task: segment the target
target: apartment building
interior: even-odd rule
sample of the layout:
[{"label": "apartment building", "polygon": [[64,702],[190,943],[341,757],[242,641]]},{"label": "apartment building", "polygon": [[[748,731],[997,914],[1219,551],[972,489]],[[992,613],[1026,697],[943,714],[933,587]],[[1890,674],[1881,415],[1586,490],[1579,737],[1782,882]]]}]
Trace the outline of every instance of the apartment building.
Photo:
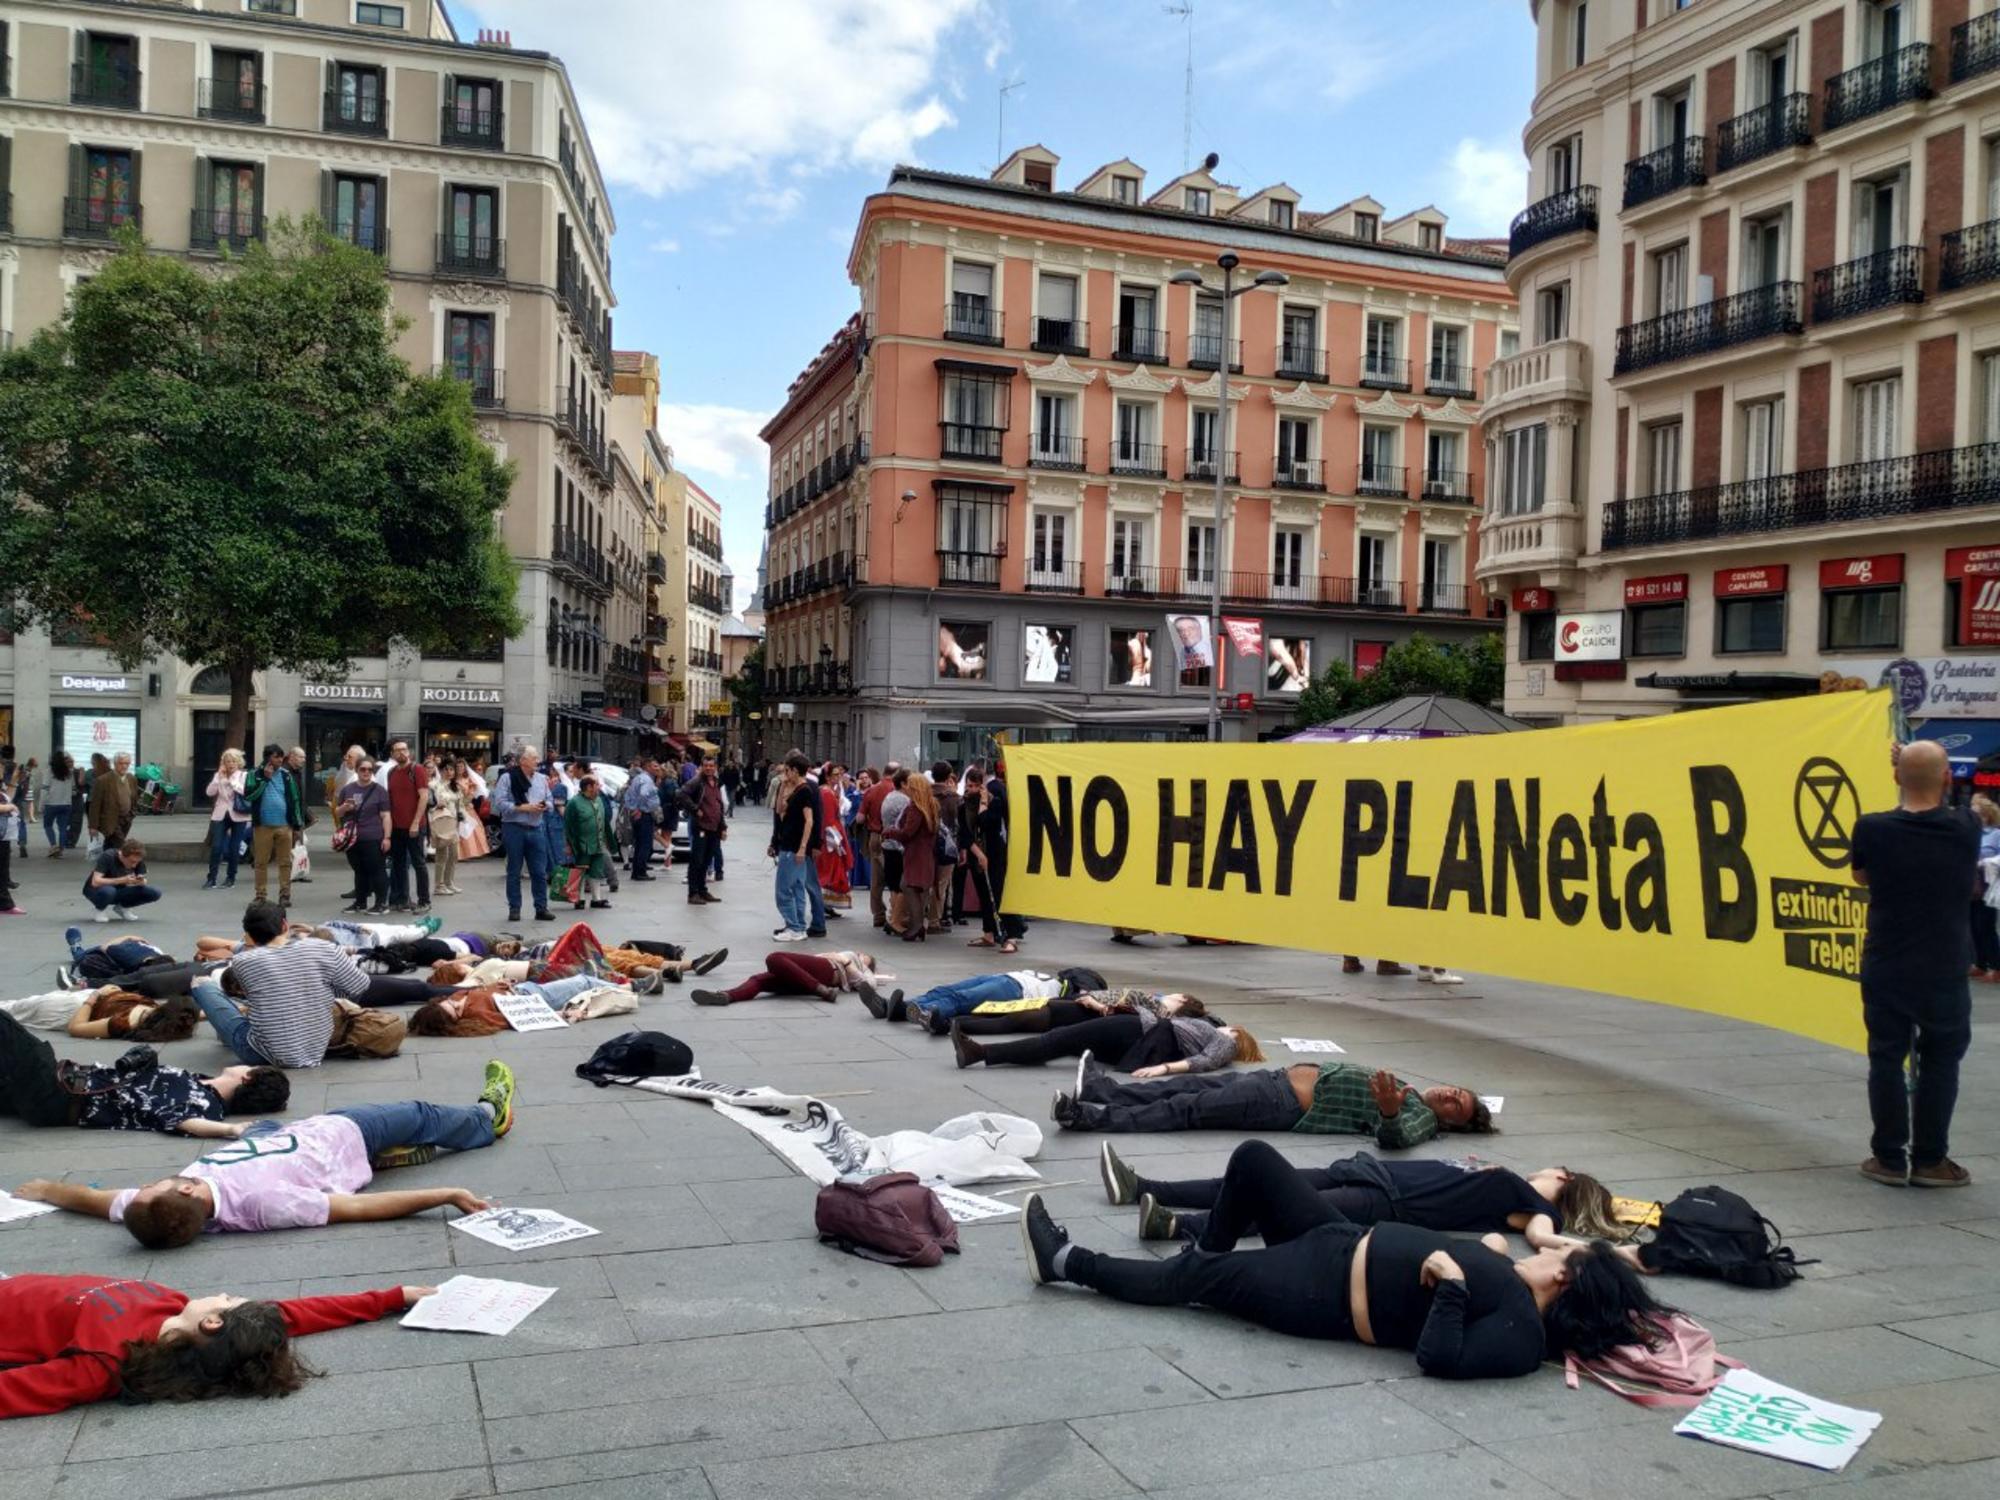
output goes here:
[{"label": "apartment building", "polygon": [[672,574],[668,596],[671,618],[679,622],[680,662],[669,659],[670,726],[673,733],[691,736],[699,747],[714,753],[717,738],[728,729],[730,711],[723,692],[723,646],[721,629],[731,607],[725,597],[720,503],[683,472],[675,471],[667,487],[663,524],[685,551]]},{"label": "apartment building", "polygon": [[1510,601],[1508,712],[1572,722],[1886,680],[1970,770],[1979,748],[2000,746],[2000,13],[1959,0],[1538,0],[1536,101],[1526,132],[1532,202],[1514,223],[1506,278],[1521,300],[1525,347],[1489,368],[1483,423],[1491,473],[1478,576]]},{"label": "apartment building", "polygon": [[[1230,739],[1280,732],[1306,679],[1337,659],[1369,671],[1388,646],[1419,629],[1450,639],[1494,628],[1473,588],[1484,480],[1477,370],[1512,348],[1516,307],[1496,256],[1449,239],[1444,215],[1429,207],[1395,217],[1369,197],[1312,213],[1284,183],[1245,193],[1202,167],[1150,191],[1136,162],[1111,162],[1058,192],[1058,156],[1038,145],[1017,151],[988,179],[901,167],[863,204],[848,264],[861,306],[794,381],[764,437],[770,448],[764,739],[852,759],[966,757],[989,753],[995,738],[1201,738],[1218,660]],[[1285,278],[1224,303],[1218,256],[1240,256],[1239,288],[1265,272]],[[1208,599],[1220,577],[1226,639],[1208,640]]]},{"label": "apartment building", "polygon": [[[358,742],[378,751],[392,734],[436,748],[488,754],[514,740],[610,753],[629,740],[634,725],[603,710],[635,697],[625,643],[642,622],[643,526],[604,438],[610,387],[612,215],[574,93],[559,59],[490,38],[462,41],[440,0],[0,0],[0,343],[26,337],[60,315],[70,290],[102,264],[122,227],[137,226],[155,251],[210,263],[260,237],[275,218],[317,215],[334,233],[382,256],[396,308],[410,320],[400,351],[415,369],[446,371],[469,383],[484,437],[519,469],[502,527],[523,572],[518,602],[530,625],[520,636],[456,658],[424,659],[389,641],[332,685],[271,671],[256,681],[251,742],[303,742],[316,766]],[[224,746],[227,680],[210,664],[159,658],[129,673],[79,633],[22,632],[0,640],[0,728],[27,751],[126,749],[187,781],[205,776]]]}]

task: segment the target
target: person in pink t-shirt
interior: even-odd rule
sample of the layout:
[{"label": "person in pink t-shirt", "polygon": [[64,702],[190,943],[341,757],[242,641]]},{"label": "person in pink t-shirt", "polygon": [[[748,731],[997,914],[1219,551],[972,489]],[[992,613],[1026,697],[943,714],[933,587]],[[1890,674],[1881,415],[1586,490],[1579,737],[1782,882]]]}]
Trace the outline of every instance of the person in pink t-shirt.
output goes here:
[{"label": "person in pink t-shirt", "polygon": [[498,1060],[487,1063],[484,1088],[473,1106],[440,1105],[419,1101],[355,1106],[289,1123],[259,1121],[174,1175],[134,1189],[110,1190],[43,1180],[30,1181],[15,1190],[17,1196],[120,1222],[147,1249],[175,1248],[192,1242],[204,1232],[267,1230],[393,1219],[447,1206],[472,1214],[491,1206],[465,1188],[438,1188],[363,1194],[373,1175],[373,1164],[392,1151],[405,1159],[426,1160],[438,1150],[467,1151],[485,1147],[511,1130],[515,1087],[511,1070]]}]

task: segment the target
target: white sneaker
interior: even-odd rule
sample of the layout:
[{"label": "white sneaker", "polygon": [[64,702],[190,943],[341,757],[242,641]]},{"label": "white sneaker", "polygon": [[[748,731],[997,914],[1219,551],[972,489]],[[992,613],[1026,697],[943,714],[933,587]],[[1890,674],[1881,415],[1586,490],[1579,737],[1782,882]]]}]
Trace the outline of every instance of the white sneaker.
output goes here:
[{"label": "white sneaker", "polygon": [[1439,969],[1429,976],[1431,982],[1438,985],[1449,986],[1459,985],[1465,982],[1463,977],[1445,970]]},{"label": "white sneaker", "polygon": [[102,925],[109,925],[112,920],[109,907],[98,909],[94,918],[95,923]]},{"label": "white sneaker", "polygon": [[138,922],[146,920],[143,907],[128,907],[121,910],[127,921]]},{"label": "white sneaker", "polygon": [[798,942],[805,941],[807,937],[806,932],[794,930],[787,930],[777,933],[774,939],[781,942]]}]

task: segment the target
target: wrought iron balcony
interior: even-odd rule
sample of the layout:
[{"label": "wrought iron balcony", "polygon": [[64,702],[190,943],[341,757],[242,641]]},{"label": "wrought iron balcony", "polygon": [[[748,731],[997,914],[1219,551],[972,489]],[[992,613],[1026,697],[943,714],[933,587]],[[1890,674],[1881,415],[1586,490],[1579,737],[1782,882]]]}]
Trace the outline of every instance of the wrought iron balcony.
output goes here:
[{"label": "wrought iron balcony", "polygon": [[1165,360],[1165,333],[1163,329],[1149,325],[1134,325],[1114,324],[1114,341],[1113,358],[1141,363],[1157,364]]},{"label": "wrought iron balcony", "polygon": [[940,421],[941,456],[948,459],[973,460],[998,463],[1002,457],[1002,443],[1006,427]]},{"label": "wrought iron balcony", "polygon": [[1465,615],[1471,613],[1471,592],[1466,585],[1431,582],[1427,580],[1418,585],[1418,607],[1421,612]]},{"label": "wrought iron balcony", "polygon": [[1706,137],[1690,135],[1628,162],[1625,167],[1623,207],[1629,209],[1687,187],[1706,183]]},{"label": "wrought iron balcony", "polygon": [[1867,61],[1826,81],[1823,111],[1823,129],[1829,132],[1911,101],[1932,97],[1930,44],[1919,41]]},{"label": "wrought iron balcony", "polygon": [[1950,34],[1949,78],[1952,83],[2000,70],[2000,12],[1988,12],[1954,27]]},{"label": "wrought iron balcony", "polygon": [[344,93],[336,88],[324,94],[322,126],[328,132],[384,138],[387,134],[387,113],[385,101],[381,97]]},{"label": "wrought iron balcony", "polygon": [[473,406],[479,408],[497,409],[504,406],[504,373],[495,368],[445,363],[434,367],[434,374],[453,378],[468,386]]},{"label": "wrought iron balcony", "polygon": [[440,144],[455,146],[494,147],[502,144],[504,127],[503,110],[499,106],[483,109],[452,103],[441,106],[440,125]]},{"label": "wrought iron balcony", "polygon": [[1364,353],[1358,384],[1366,388],[1408,392],[1411,388],[1410,361],[1406,358],[1370,353]]},{"label": "wrought iron balcony", "polygon": [[1126,563],[1122,566],[1114,563],[1107,566],[1106,591],[1108,595],[1162,599],[1205,599],[1210,597],[1213,584],[1213,575],[1205,570],[1168,566]]},{"label": "wrought iron balcony", "polygon": [[993,553],[954,551],[940,548],[937,552],[940,585],[949,586],[998,589],[999,585],[1000,556]]},{"label": "wrought iron balcony", "polygon": [[1001,344],[1001,315],[983,299],[956,298],[944,308],[944,337],[950,340],[995,345]]},{"label": "wrought iron balcony", "polygon": [[1082,593],[1082,564],[1078,561],[1045,558],[1031,563],[1025,574],[1024,585],[1027,592],[1040,593]]},{"label": "wrought iron balcony", "polygon": [[1426,467],[1422,476],[1422,498],[1426,500],[1466,503],[1472,503],[1474,499],[1471,474],[1465,471]]},{"label": "wrought iron balcony", "polygon": [[1322,492],[1326,489],[1324,474],[1324,461],[1320,459],[1285,458],[1281,456],[1274,462],[1273,487],[1281,489]]},{"label": "wrought iron balcony", "polygon": [[1079,471],[1086,467],[1086,440],[1078,436],[1035,434],[1030,435],[1029,450],[1029,465],[1038,468]]},{"label": "wrought iron balcony", "polygon": [[1160,478],[1166,477],[1165,446],[1160,444],[1138,443],[1114,440],[1111,462],[1112,474]]},{"label": "wrought iron balcony", "polygon": [[1425,388],[1426,394],[1472,397],[1476,395],[1475,377],[1471,366],[1460,362],[1433,359],[1426,365]]},{"label": "wrought iron balcony", "polygon": [[1241,339],[1228,339],[1218,334],[1192,333],[1189,342],[1188,368],[1194,369],[1218,370],[1226,357],[1231,373],[1243,373]]},{"label": "wrought iron balcony", "polygon": [[1802,330],[1803,283],[1786,281],[1756,288],[1621,328],[1618,332],[1614,375],[1624,374],[1780,334],[1799,334]]},{"label": "wrought iron balcony", "polygon": [[1082,320],[1036,317],[1031,345],[1034,350],[1083,356],[1088,354],[1088,323]]},{"label": "wrought iron balcony", "polygon": [[1406,607],[1406,588],[1403,582],[1378,578],[1321,577],[1319,603],[1330,607],[1393,611],[1403,611]]},{"label": "wrought iron balcony", "polygon": [[135,62],[128,66],[112,62],[77,62],[72,65],[71,103],[100,107],[137,109],[140,103],[142,72]]},{"label": "wrought iron balcony", "polygon": [[261,215],[250,209],[198,208],[191,211],[190,232],[190,249],[197,252],[217,252],[225,248],[239,253],[251,243],[263,239],[263,223]]},{"label": "wrought iron balcony", "polygon": [[1815,324],[1846,318],[1897,305],[1919,303],[1924,300],[1922,247],[1905,245],[1814,271],[1812,313]]},{"label": "wrought iron balcony", "polygon": [[1779,475],[1657,496],[1608,502],[1604,509],[1601,546],[1609,550],[1881,520],[1915,514],[2000,505],[2000,442]]},{"label": "wrought iron balcony", "polygon": [[2000,219],[1951,231],[1942,237],[1939,290],[1948,291],[2000,280]]},{"label": "wrought iron balcony", "polygon": [[65,197],[64,202],[63,233],[66,238],[95,239],[109,239],[127,225],[143,229],[142,207],[136,203],[122,204],[99,198]]},{"label": "wrought iron balcony", "polygon": [[1510,226],[1509,243],[1510,258],[1548,241],[1571,233],[1596,231],[1598,227],[1598,191],[1595,186],[1583,185],[1553,194],[1531,205],[1515,218]]},{"label": "wrought iron balcony", "polygon": [[1364,457],[1357,467],[1356,493],[1361,495],[1402,496],[1407,493],[1406,466],[1378,463]]},{"label": "wrought iron balcony", "polygon": [[1812,141],[1810,94],[1796,91],[1720,123],[1717,129],[1714,171],[1722,172]]},{"label": "wrought iron balcony", "polygon": [[1219,470],[1225,484],[1240,484],[1240,454],[1235,450],[1191,449],[1185,456],[1183,480],[1187,482],[1214,483]]},{"label": "wrought iron balcony", "polygon": [[668,578],[666,559],[662,553],[655,551],[646,554],[646,574],[649,581],[656,583],[666,583]]},{"label": "wrought iron balcony", "polygon": [[1278,378],[1323,382],[1328,379],[1325,349],[1287,342],[1283,342],[1277,362],[1276,374]]},{"label": "wrought iron balcony", "polygon": [[198,83],[197,112],[201,118],[260,124],[265,121],[267,90],[261,83],[247,82],[239,78],[203,78]]},{"label": "wrought iron balcony", "polygon": [[436,269],[439,274],[501,279],[505,276],[504,239],[491,236],[451,234],[441,234],[436,237]]}]

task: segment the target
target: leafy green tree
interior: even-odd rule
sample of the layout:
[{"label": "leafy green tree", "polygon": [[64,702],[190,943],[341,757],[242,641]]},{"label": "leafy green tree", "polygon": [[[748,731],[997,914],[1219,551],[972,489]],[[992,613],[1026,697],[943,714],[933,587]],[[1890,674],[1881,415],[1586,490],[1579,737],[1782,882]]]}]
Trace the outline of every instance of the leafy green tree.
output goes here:
[{"label": "leafy green tree", "polygon": [[84,620],[128,669],[156,652],[226,668],[230,679],[229,744],[244,740],[254,673],[274,667],[329,681],[393,636],[431,654],[474,648],[523,628],[515,600],[517,572],[497,529],[514,473],[478,436],[466,386],[454,379],[413,374],[394,347],[407,321],[393,314],[384,269],[378,259],[308,225],[278,224],[269,243],[212,272],[146,251],[135,235],[74,295],[64,318],[0,360],[0,593],[29,621]]},{"label": "leafy green tree", "polygon": [[1498,632],[1485,632],[1464,641],[1440,642],[1420,633],[1390,647],[1374,671],[1364,677],[1356,675],[1345,661],[1335,661],[1301,693],[1294,720],[1301,727],[1308,727],[1409,695],[1444,694],[1490,707],[1504,692],[1504,642]]},{"label": "leafy green tree", "polygon": [[737,673],[724,683],[724,690],[731,699],[735,715],[747,722],[751,714],[761,712],[764,707],[764,644],[761,640],[746,656]]}]

